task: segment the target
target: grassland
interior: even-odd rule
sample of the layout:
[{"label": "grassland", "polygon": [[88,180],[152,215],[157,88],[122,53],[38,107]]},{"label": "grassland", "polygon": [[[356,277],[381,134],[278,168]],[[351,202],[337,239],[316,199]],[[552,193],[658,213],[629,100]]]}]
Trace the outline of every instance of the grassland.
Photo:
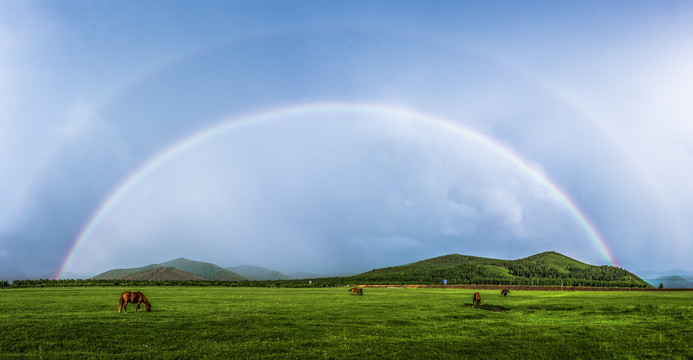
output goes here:
[{"label": "grassland", "polygon": [[[343,358],[380,359],[481,357],[488,358],[693,358],[693,292],[665,292],[613,291],[605,292],[515,291],[502,298],[497,290],[482,290],[482,308],[470,307],[471,289],[436,289],[366,288],[363,296],[348,295],[346,288],[294,289],[206,287],[153,287],[134,289],[120,289],[116,287],[85,287],[81,288],[36,288],[0,290],[0,358],[240,358],[338,359]],[[142,290],[152,301],[153,312],[135,312],[132,303],[127,314],[117,313],[117,298],[122,290]]]}]

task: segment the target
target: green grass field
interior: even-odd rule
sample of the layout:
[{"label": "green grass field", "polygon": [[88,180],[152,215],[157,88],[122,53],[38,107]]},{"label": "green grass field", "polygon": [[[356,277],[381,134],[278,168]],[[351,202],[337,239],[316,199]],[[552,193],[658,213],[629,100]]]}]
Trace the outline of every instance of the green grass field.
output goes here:
[{"label": "green grass field", "polygon": [[[693,292],[570,292],[514,291],[506,299],[495,290],[482,290],[482,308],[471,307],[471,290],[447,289],[412,289],[366,288],[363,296],[348,295],[347,288],[292,289],[197,287],[122,289],[114,287],[36,288],[0,290],[0,358],[258,358],[337,358],[380,359],[484,357],[489,358],[693,358]],[[152,312],[135,312],[134,304],[129,305],[127,314],[117,313],[117,297],[123,290],[142,290],[152,302]]]}]

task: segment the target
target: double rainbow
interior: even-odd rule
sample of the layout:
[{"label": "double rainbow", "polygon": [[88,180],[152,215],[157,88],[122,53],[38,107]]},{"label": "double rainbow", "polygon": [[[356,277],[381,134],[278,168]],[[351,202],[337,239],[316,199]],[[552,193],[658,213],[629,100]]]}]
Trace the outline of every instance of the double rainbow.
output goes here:
[{"label": "double rainbow", "polygon": [[507,146],[475,130],[454,121],[404,108],[364,103],[311,103],[277,109],[227,120],[185,138],[157,154],[125,178],[101,203],[74,240],[55,277],[60,279],[73,265],[82,246],[90,239],[97,228],[118,204],[140,183],[162,166],[183,153],[211,139],[238,129],[260,123],[264,123],[284,117],[291,116],[309,115],[325,111],[362,112],[378,115],[413,119],[430,122],[492,151],[496,154],[509,161],[531,178],[544,186],[554,198],[562,204],[580,226],[609,265],[617,266],[615,259],[604,238],[590,219],[570,197],[555,183],[539,170]]}]

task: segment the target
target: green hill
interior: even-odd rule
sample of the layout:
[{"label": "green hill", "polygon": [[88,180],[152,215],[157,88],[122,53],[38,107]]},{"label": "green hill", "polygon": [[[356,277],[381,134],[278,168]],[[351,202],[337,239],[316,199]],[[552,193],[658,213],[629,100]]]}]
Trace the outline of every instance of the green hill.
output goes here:
[{"label": "green hill", "polygon": [[157,264],[148,265],[143,267],[136,268],[116,269],[109,270],[93,277],[90,279],[103,280],[118,279],[122,279],[127,276],[134,273],[147,271],[155,268],[159,266]]},{"label": "green hill", "polygon": [[135,280],[158,281],[165,281],[202,280],[206,280],[205,278],[171,267],[155,267],[157,268],[137,272],[126,275],[121,278],[123,280]]},{"label": "green hill", "polygon": [[211,263],[194,261],[183,258],[179,258],[163,263],[159,264],[159,266],[168,267],[173,267],[202,277],[209,280],[223,280],[227,281],[246,280],[246,278],[238,274]]},{"label": "green hill", "polygon": [[102,280],[115,279],[124,279],[131,274],[150,270],[161,267],[168,268],[174,268],[200,277],[206,280],[217,280],[228,281],[245,280],[247,279],[240,275],[216,265],[209,263],[190,260],[183,258],[179,258],[160,264],[153,264],[138,268],[122,269],[118,269],[110,270],[91,278],[93,279]]},{"label": "green hill", "polygon": [[[450,284],[545,286],[626,287],[640,287],[653,288],[650,284],[624,269],[607,265],[598,266],[586,264],[556,252],[550,251],[515,260],[506,260],[455,254],[441,256],[404,265],[377,269],[357,275],[344,277],[313,278],[313,282],[326,285],[351,283],[366,284],[443,284],[445,280]],[[287,275],[256,267],[238,267],[248,273],[246,277],[213,264],[180,258],[164,263],[129,269],[114,269],[93,277],[92,279],[103,280],[113,279],[152,280],[169,277],[181,277],[181,280],[195,280],[186,277],[193,275],[205,280],[228,281],[246,280],[253,278],[291,283],[304,280],[295,280],[281,279]]]},{"label": "green hill", "polygon": [[240,265],[242,266],[229,267],[225,269],[236,273],[248,279],[253,280],[287,280],[294,279],[290,276],[280,272],[267,269],[263,267],[246,265]]},{"label": "green hill", "polygon": [[626,270],[611,266],[597,266],[586,264],[556,252],[545,252],[516,260],[504,260],[454,254],[446,255],[409,264],[372,270],[349,278],[354,282],[377,284],[442,284],[446,279],[448,284],[484,284],[578,286],[621,287],[652,287],[648,283]]}]

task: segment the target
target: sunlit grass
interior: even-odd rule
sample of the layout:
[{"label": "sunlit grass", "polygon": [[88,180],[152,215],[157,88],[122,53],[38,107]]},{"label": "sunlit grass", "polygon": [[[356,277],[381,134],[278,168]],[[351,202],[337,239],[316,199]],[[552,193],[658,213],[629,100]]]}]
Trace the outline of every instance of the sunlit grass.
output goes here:
[{"label": "sunlit grass", "polygon": [[130,304],[128,314],[117,313],[117,298],[123,288],[79,288],[13,289],[0,291],[0,357],[42,357],[177,358],[184,357],[205,358],[458,358],[466,356],[482,356],[488,358],[562,358],[657,357],[689,358],[693,356],[693,292],[560,292],[514,291],[506,298],[494,290],[482,291],[482,308],[474,309],[471,305],[472,290],[366,288],[364,296],[349,295],[345,288],[311,289],[287,289],[204,287],[152,287],[141,289],[152,301],[153,312],[134,312],[134,304]]}]

